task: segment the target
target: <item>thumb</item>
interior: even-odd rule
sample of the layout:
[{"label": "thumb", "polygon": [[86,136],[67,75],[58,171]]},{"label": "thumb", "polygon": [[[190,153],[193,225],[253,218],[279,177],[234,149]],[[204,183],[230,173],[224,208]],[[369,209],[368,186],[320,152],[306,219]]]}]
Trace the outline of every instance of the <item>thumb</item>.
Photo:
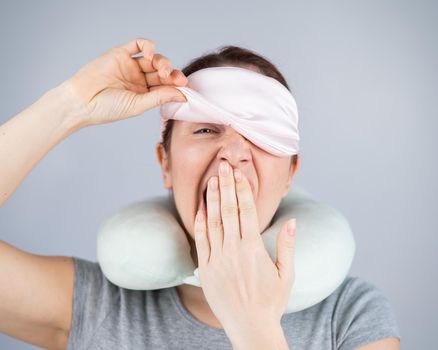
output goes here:
[{"label": "thumb", "polygon": [[153,108],[169,102],[185,102],[187,101],[184,94],[177,89],[169,86],[150,87],[150,91],[142,94],[138,94],[130,92],[129,93],[130,98],[132,98],[132,102],[129,105],[129,116],[134,115],[138,115],[143,113]]},{"label": "thumb", "polygon": [[186,102],[187,100],[184,94],[177,89],[173,87],[169,86],[160,86],[158,87],[152,87],[149,92],[143,95],[143,103],[150,108],[156,107],[164,104],[170,102]]},{"label": "thumb", "polygon": [[277,258],[276,265],[278,269],[280,278],[284,281],[287,285],[292,286],[295,276],[295,265],[294,261],[295,257],[295,243],[296,223],[296,219],[294,218],[289,220],[283,224],[281,231],[277,238]]}]

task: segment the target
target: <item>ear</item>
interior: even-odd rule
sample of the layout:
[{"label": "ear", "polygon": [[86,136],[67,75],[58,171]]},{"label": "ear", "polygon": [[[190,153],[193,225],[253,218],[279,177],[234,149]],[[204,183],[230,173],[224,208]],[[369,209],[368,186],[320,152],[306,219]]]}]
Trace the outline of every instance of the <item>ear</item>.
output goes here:
[{"label": "ear", "polygon": [[156,155],[162,171],[163,181],[164,185],[166,189],[171,189],[172,187],[172,180],[170,168],[170,162],[168,158],[167,152],[165,151],[164,147],[161,143],[157,143],[156,148]]},{"label": "ear", "polygon": [[288,193],[290,189],[292,182],[292,180],[295,175],[295,174],[299,168],[300,164],[300,156],[301,155],[297,154],[297,161],[294,167],[292,160],[292,156],[291,159],[289,173],[288,178],[286,183],[284,192],[282,197],[285,197]]}]

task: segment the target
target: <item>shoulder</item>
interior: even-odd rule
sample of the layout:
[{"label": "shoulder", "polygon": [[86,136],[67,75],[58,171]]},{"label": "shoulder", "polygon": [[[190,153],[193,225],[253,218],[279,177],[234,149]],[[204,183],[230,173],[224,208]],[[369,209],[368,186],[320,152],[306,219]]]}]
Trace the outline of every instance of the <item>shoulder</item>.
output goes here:
[{"label": "shoulder", "polygon": [[354,276],[347,276],[339,288],[333,293],[336,297],[335,312],[340,312],[344,313],[352,309],[365,309],[379,306],[386,307],[390,307],[390,303],[389,300],[381,288],[370,282],[360,277]]},{"label": "shoulder", "polygon": [[89,304],[90,308],[94,303],[105,313],[110,312],[114,306],[121,307],[125,305],[136,301],[136,299],[142,299],[147,291],[143,291],[123,288],[115,284],[106,277],[101,268],[99,263],[81,258],[77,257],[72,257],[74,262],[75,272],[74,295],[74,299],[79,302]]},{"label": "shoulder", "polygon": [[77,257],[73,257],[75,271],[74,290],[73,302],[74,308],[74,313],[81,314],[80,320],[89,317],[94,317],[93,321],[97,322],[105,317],[113,308],[120,296],[120,288],[109,281],[103,273],[98,263]]},{"label": "shoulder", "polygon": [[101,270],[99,264],[95,262],[78,257],[74,256],[72,257],[74,264],[75,268],[75,272],[78,274],[89,273],[96,275],[96,274],[100,274]]},{"label": "shoulder", "polygon": [[357,293],[370,292],[377,293],[381,292],[380,288],[374,284],[366,280],[361,277],[349,275],[345,279],[338,289],[341,295],[346,296]]},{"label": "shoulder", "polygon": [[68,344],[71,349],[85,347],[91,340],[94,334],[101,326],[105,320],[117,319],[121,311],[125,305],[135,304],[134,301],[141,300],[140,291],[134,291],[126,290],[110,282],[103,273],[99,263],[76,257],[72,257],[74,262],[75,274],[73,302],[73,313]]},{"label": "shoulder", "polygon": [[333,331],[335,334],[339,349],[353,349],[361,345],[367,344],[388,337],[396,337],[400,339],[400,333],[395,312],[388,298],[381,288],[368,281],[356,276],[348,276],[341,285],[334,293],[336,300],[334,306],[332,321]]},{"label": "shoulder", "polygon": [[72,257],[73,259],[75,270],[75,281],[74,288],[75,286],[76,297],[86,294],[89,298],[96,294],[101,294],[105,292],[113,294],[117,293],[118,287],[110,282],[105,276],[102,271],[100,265],[96,262],[90,261],[82,258],[76,257]]}]

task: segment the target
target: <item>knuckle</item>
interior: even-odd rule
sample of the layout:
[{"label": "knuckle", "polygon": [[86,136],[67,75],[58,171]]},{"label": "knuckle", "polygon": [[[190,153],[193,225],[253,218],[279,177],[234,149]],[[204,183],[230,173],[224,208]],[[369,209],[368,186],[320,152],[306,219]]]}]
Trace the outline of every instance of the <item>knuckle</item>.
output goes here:
[{"label": "knuckle", "polygon": [[222,216],[225,217],[230,217],[232,216],[237,215],[238,209],[236,205],[230,204],[223,204],[221,210]]},{"label": "knuckle", "polygon": [[[246,236],[242,239],[242,243],[248,251],[258,254],[262,249],[261,243],[259,237],[252,235],[248,235],[250,236]],[[264,244],[263,247],[264,249]]]},{"label": "knuckle", "polygon": [[166,99],[167,98],[163,95],[159,94],[157,100],[157,106],[161,105],[167,102]]},{"label": "knuckle", "polygon": [[114,47],[110,49],[110,53],[111,53],[116,56],[125,55],[126,55],[128,51],[126,50],[122,47]]},{"label": "knuckle", "polygon": [[251,214],[253,214],[256,209],[254,205],[255,204],[253,204],[249,202],[244,202],[240,204],[239,205],[239,213],[244,216]]},{"label": "knuckle", "polygon": [[139,102],[140,102],[138,96],[139,95],[135,95],[130,97],[126,100],[126,106],[127,106],[126,110],[130,111],[134,111],[138,110]]},{"label": "knuckle", "polygon": [[158,53],[154,53],[154,64],[153,64],[155,68],[161,69],[163,64],[162,60],[162,56]]},{"label": "knuckle", "polygon": [[160,59],[161,59],[163,65],[170,65],[171,63],[170,59],[167,57],[163,55],[160,55]]},{"label": "knuckle", "polygon": [[242,188],[237,187],[236,190],[237,195],[245,201],[247,202],[254,198],[252,193],[251,188],[244,187]]},{"label": "knuckle", "polygon": [[248,182],[246,182],[242,177],[242,181],[239,182],[236,187],[237,187],[237,191],[240,193],[244,193],[251,189],[251,188]]},{"label": "knuckle", "polygon": [[208,220],[208,225],[210,229],[217,230],[221,228],[222,226],[222,221],[218,218],[215,217]]},{"label": "knuckle", "polygon": [[157,65],[158,65],[162,64],[163,58],[163,56],[159,53],[155,53],[155,58]]},{"label": "knuckle", "polygon": [[221,180],[221,186],[224,188],[230,188],[234,186],[234,184],[232,180],[228,178],[224,178],[222,179]]},{"label": "knuckle", "polygon": [[286,239],[284,243],[284,246],[289,249],[292,250],[295,248],[295,241],[290,239]]},{"label": "knuckle", "polygon": [[208,191],[207,196],[207,201],[212,203],[216,203],[219,202],[219,196],[218,192],[216,192]]}]

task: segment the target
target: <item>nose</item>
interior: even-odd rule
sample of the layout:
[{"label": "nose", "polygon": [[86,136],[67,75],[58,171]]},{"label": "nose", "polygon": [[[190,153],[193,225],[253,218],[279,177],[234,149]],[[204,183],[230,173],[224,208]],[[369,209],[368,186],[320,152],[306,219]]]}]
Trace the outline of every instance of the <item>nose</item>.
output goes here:
[{"label": "nose", "polygon": [[231,127],[228,132],[224,136],[221,141],[221,146],[219,151],[217,157],[219,161],[226,160],[230,163],[233,168],[239,167],[243,165],[251,159],[250,142],[243,136],[233,129]]}]

